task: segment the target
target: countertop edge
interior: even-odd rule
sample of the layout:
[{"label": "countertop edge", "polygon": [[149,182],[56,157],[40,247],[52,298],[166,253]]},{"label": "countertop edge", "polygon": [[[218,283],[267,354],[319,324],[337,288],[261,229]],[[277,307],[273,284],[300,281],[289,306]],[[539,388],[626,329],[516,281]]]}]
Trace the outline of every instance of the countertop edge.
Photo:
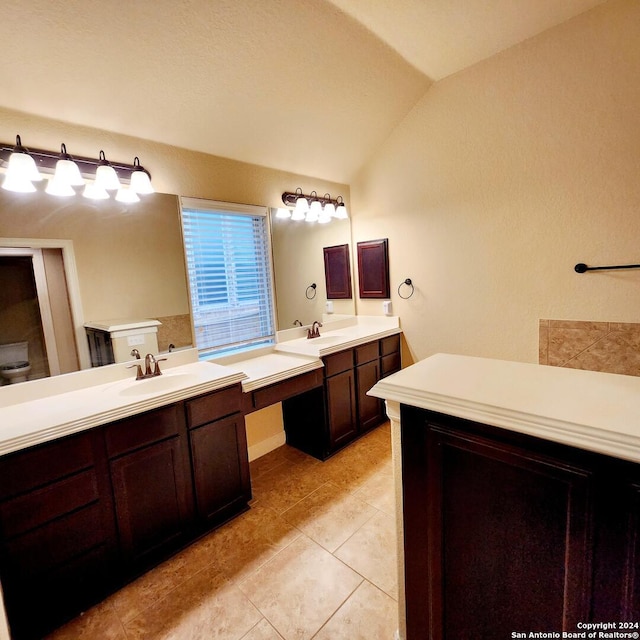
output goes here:
[{"label": "countertop edge", "polygon": [[640,438],[631,437],[624,434],[599,429],[586,425],[550,418],[536,414],[526,413],[474,402],[469,402],[423,391],[404,389],[381,380],[369,391],[368,395],[410,406],[430,410],[460,418],[467,419],[516,432],[633,462],[640,462]]},{"label": "countertop edge", "polygon": [[115,421],[158,408],[205,393],[215,391],[241,382],[246,376],[242,373],[235,373],[224,377],[183,388],[173,392],[160,394],[146,398],[109,410],[89,415],[81,419],[73,420],[44,429],[14,436],[0,441],[0,455],[4,455],[97,427]]}]

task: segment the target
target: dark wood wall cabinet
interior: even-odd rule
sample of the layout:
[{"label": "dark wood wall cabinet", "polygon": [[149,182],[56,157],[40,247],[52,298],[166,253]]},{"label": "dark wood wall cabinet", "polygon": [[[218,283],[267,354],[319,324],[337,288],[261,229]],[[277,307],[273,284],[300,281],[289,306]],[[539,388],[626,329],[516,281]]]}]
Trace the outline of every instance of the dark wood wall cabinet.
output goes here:
[{"label": "dark wood wall cabinet", "polygon": [[245,510],[251,494],[241,386],[237,385],[153,410],[75,435],[0,457],[0,576],[13,639],[39,638],[209,530]]},{"label": "dark wood wall cabinet", "polygon": [[404,515],[407,640],[502,640],[517,632],[577,632],[579,622],[640,622],[640,467],[617,459],[429,411],[402,406],[401,415]]},{"label": "dark wood wall cabinet", "polygon": [[283,417],[287,443],[317,458],[323,460],[385,420],[383,401],[365,394],[379,379],[400,369],[400,335],[396,334],[323,357],[324,373],[321,385],[283,401]]}]

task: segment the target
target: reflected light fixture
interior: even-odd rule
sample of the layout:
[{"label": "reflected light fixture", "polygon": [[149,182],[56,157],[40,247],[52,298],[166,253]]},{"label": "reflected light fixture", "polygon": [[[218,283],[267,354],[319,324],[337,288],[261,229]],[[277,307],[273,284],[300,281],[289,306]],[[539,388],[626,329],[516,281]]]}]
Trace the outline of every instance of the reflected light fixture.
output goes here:
[{"label": "reflected light fixture", "polygon": [[[305,195],[299,186],[294,192],[284,192],[282,195],[282,201],[289,209],[293,209],[290,220],[295,221],[305,220],[308,222],[317,222],[324,225],[334,219],[347,219],[348,215],[344,200],[341,195],[334,199],[327,193],[322,197],[318,196],[316,191],[312,191],[310,195]],[[278,214],[276,214],[277,217],[288,217]]]},{"label": "reflected light fixture", "polygon": [[7,171],[1,187],[6,190],[25,193],[32,192],[36,190],[33,184],[34,181],[41,181],[43,177],[38,170],[34,159],[31,155],[28,149],[22,146],[20,135],[16,135],[16,143],[9,157]]},{"label": "reflected light fixture", "polygon": [[133,165],[108,162],[102,149],[98,159],[83,157],[72,157],[67,153],[66,144],[61,144],[61,153],[37,149],[27,149],[22,145],[20,136],[16,135],[16,146],[0,142],[0,173],[5,173],[2,186],[6,190],[26,193],[37,191],[34,183],[46,177],[48,181],[45,193],[58,196],[73,196],[79,192],[73,188],[84,185],[83,196],[92,199],[107,199],[111,197],[110,192],[116,191],[116,199],[121,202],[131,203],[140,201],[138,194],[149,194],[155,192],[149,172],[141,166],[139,158],[135,157]]}]

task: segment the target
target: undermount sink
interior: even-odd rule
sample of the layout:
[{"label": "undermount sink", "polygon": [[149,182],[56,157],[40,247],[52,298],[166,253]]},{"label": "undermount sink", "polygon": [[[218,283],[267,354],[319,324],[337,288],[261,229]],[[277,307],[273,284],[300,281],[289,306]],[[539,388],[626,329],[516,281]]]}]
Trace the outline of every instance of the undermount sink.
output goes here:
[{"label": "undermount sink", "polygon": [[141,380],[132,380],[130,384],[119,392],[119,395],[128,396],[144,395],[175,390],[191,384],[196,384],[199,380],[199,376],[188,373],[182,373],[180,374],[168,374]]}]

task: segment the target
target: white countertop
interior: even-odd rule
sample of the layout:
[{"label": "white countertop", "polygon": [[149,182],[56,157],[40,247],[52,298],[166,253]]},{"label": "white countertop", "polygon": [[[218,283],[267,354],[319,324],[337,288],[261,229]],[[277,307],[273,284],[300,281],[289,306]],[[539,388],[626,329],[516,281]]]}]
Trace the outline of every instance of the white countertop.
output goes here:
[{"label": "white countertop", "polygon": [[321,356],[400,332],[398,317],[355,317],[326,325],[334,327],[316,339],[307,340],[303,329],[282,331],[287,339],[272,347],[212,361],[198,361],[197,349],[189,349],[161,355],[168,360],[161,363],[163,376],[139,381],[135,381],[135,368],[127,367],[140,361],[110,365],[63,375],[0,387],[0,455],[38,444],[197,395],[242,382],[243,391],[248,392],[323,367]]},{"label": "white countertop", "polygon": [[339,325],[335,328],[320,327],[320,338],[306,339],[306,328],[303,336],[298,338],[280,342],[275,347],[276,352],[284,352],[317,357],[321,357],[371,341],[400,333],[399,318],[394,316],[376,316],[372,317],[364,316],[357,316],[357,323]]},{"label": "white countertop", "polygon": [[267,354],[239,361],[226,365],[228,369],[243,372],[247,376],[242,382],[243,391],[248,392],[315,370],[324,368],[321,360],[316,358],[303,357],[293,354],[271,352]]},{"label": "white countertop", "polygon": [[640,377],[604,373],[464,356],[437,354],[379,381],[368,394],[390,401],[456,416],[635,462],[640,462]]},{"label": "white countertop", "polygon": [[[0,407],[0,455],[5,454],[71,434],[203,393],[210,392],[242,381],[246,375],[209,362],[193,362],[167,368],[161,376],[139,381],[135,380],[135,370],[125,372],[128,377],[87,386],[70,388],[51,395],[45,395]],[[125,364],[108,366],[126,371]],[[22,390],[27,391],[32,382],[21,384]]]}]

